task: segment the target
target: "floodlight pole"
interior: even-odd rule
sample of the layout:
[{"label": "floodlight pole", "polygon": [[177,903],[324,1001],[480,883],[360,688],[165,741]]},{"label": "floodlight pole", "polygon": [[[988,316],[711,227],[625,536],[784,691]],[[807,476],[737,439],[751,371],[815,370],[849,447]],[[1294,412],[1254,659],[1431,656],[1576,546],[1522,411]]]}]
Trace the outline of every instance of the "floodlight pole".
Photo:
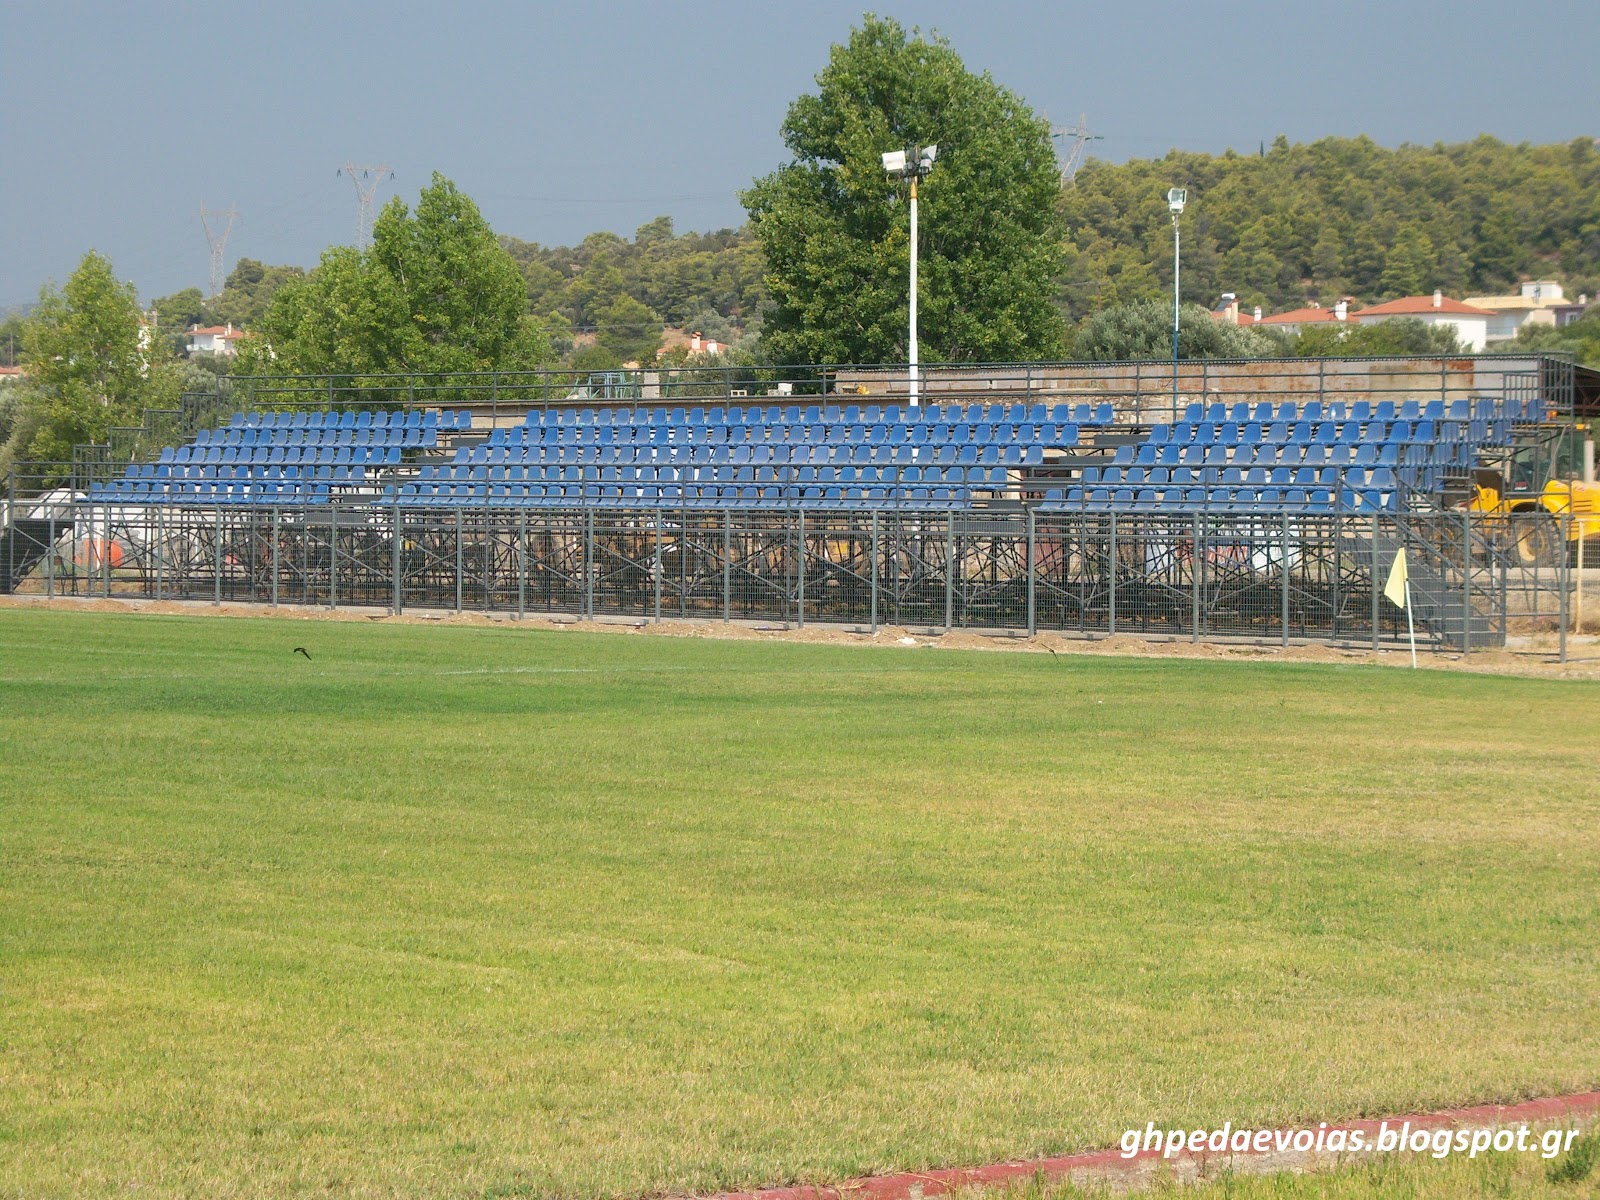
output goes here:
[{"label": "floodlight pole", "polygon": [[1175,210],[1172,215],[1174,238],[1174,302],[1172,336],[1173,380],[1173,404],[1175,414],[1178,406],[1179,383],[1180,286],[1180,271],[1181,267],[1179,214]]},{"label": "floodlight pole", "polygon": [[909,374],[908,389],[910,407],[918,407],[920,399],[918,332],[918,262],[919,240],[918,217],[918,185],[920,178],[931,170],[937,154],[937,145],[911,147],[902,151],[888,151],[881,156],[884,168],[890,175],[905,179],[909,185],[910,211],[910,229],[908,331]]},{"label": "floodlight pole", "polygon": [[1173,419],[1177,420],[1179,397],[1179,340],[1180,318],[1180,216],[1186,203],[1187,193],[1185,188],[1170,188],[1166,194],[1172,218],[1174,238],[1174,298],[1172,336],[1172,395]]},{"label": "floodlight pole", "polygon": [[919,246],[918,225],[918,173],[912,173],[909,180],[910,198],[909,319],[909,404],[913,407],[919,406],[918,349],[918,250]]}]

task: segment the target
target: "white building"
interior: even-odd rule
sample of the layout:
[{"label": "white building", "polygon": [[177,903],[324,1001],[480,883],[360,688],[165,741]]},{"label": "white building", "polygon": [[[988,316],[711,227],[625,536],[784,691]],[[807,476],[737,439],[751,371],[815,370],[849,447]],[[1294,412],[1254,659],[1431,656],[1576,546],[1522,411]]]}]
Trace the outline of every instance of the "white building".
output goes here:
[{"label": "white building", "polygon": [[1492,295],[1468,297],[1463,303],[1487,310],[1493,314],[1488,323],[1487,341],[1493,343],[1513,339],[1523,325],[1557,325],[1558,311],[1569,307],[1561,284],[1551,281],[1534,281],[1521,284],[1519,293],[1514,295]]},{"label": "white building", "polygon": [[1373,324],[1399,318],[1419,319],[1431,326],[1450,326],[1456,338],[1469,352],[1481,352],[1487,345],[1489,322],[1496,314],[1489,310],[1444,297],[1441,291],[1436,290],[1432,297],[1422,296],[1406,297],[1370,307],[1351,314],[1349,319],[1360,324]]},{"label": "white building", "polygon": [[225,326],[201,327],[197,325],[191,327],[188,350],[190,354],[207,353],[224,356],[231,356],[237,353],[237,341],[245,336],[243,330],[236,330],[230,323]]}]

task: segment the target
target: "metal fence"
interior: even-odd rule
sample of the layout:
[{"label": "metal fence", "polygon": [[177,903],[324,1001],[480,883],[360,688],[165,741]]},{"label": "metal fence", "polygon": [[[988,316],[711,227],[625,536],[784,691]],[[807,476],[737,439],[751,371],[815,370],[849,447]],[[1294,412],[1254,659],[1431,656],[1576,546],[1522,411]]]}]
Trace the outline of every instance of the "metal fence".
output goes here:
[{"label": "metal fence", "polygon": [[1282,643],[1305,640],[1376,647],[1405,641],[1406,615],[1381,595],[1396,552],[1407,549],[1419,645],[1458,653],[1502,644],[1516,621],[1566,628],[1572,579],[1562,545],[1523,563],[1506,547],[1518,544],[1517,520],[1456,513],[1425,515],[1250,513],[828,512],[404,507],[394,504],[304,506],[116,507],[70,499],[18,508],[6,564],[17,592],[49,596],[94,596],[505,613],[765,621],[1093,635],[1127,634]]},{"label": "metal fence", "polygon": [[[1175,420],[1187,403],[1216,401],[1327,402],[1464,399],[1487,396],[1536,401],[1552,416],[1571,414],[1574,390],[1574,360],[1561,353],[1238,360],[1181,360],[1112,363],[931,364],[920,367],[916,384],[922,403],[1112,403],[1122,424]],[[415,375],[222,376],[217,393],[185,396],[182,422],[192,428],[208,427],[236,411],[357,408],[469,408],[481,429],[518,421],[530,410],[583,406],[685,406],[826,402],[906,403],[913,387],[910,367],[896,364],[783,366],[731,365],[579,372],[552,370]]]}]

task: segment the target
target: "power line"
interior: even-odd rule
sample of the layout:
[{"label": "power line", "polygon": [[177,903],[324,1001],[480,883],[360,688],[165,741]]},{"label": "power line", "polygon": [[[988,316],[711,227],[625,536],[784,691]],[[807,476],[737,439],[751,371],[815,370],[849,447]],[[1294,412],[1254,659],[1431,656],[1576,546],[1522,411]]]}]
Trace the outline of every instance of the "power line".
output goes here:
[{"label": "power line", "polygon": [[388,165],[369,165],[355,164],[347,161],[336,174],[349,178],[354,186],[357,194],[357,248],[365,247],[369,239],[374,221],[374,197],[379,186],[386,180],[394,178],[394,173]]},{"label": "power line", "polygon": [[1082,164],[1088,142],[1095,140],[1103,140],[1103,136],[1090,133],[1087,124],[1086,114],[1082,114],[1074,127],[1052,126],[1051,131],[1052,138],[1072,139],[1065,149],[1065,153],[1059,156],[1061,180],[1064,185],[1070,185]]},{"label": "power line", "polygon": [[210,256],[209,281],[209,298],[215,298],[222,292],[225,281],[225,247],[238,218],[236,205],[232,205],[226,210],[208,210],[202,202],[199,211],[200,219],[208,245]]}]

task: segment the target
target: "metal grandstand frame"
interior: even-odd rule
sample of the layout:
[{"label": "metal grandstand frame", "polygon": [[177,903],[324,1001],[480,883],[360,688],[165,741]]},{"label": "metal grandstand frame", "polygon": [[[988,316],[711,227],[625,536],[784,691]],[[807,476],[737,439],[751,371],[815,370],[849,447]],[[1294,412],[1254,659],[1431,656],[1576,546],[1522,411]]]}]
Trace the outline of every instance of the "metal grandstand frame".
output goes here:
[{"label": "metal grandstand frame", "polygon": [[[532,408],[894,404],[905,395],[904,368],[900,367],[728,368],[576,376],[555,372],[234,380],[76,453],[72,463],[14,469],[7,485],[6,583],[36,594],[224,601],[643,619],[688,618],[1077,634],[1392,645],[1404,634],[1404,614],[1381,599],[1382,582],[1399,547],[1408,549],[1420,631],[1427,645],[1464,652],[1502,642],[1518,617],[1567,627],[1566,563],[1517,563],[1499,531],[1463,512],[1253,512],[1203,503],[1176,514],[1038,508],[1052,465],[1021,473],[971,507],[781,507],[409,505],[356,490],[322,504],[226,505],[184,501],[134,507],[86,501],[84,490],[239,411],[419,407],[470,411],[462,445],[523,420]],[[1571,359],[1544,355],[1183,363],[1182,401],[1381,398],[1531,397],[1551,420],[1572,411]],[[1088,403],[1112,406],[1109,435],[1074,460],[1079,467],[1153,421],[1173,418],[1170,362],[1139,364],[1020,364],[924,368],[926,403]],[[36,544],[31,564],[17,548],[24,525]],[[33,499],[53,481],[65,487],[44,503]]]},{"label": "metal grandstand frame", "polygon": [[[108,597],[459,612],[766,621],[1034,633],[1049,630],[1084,636],[1127,634],[1188,639],[1395,645],[1405,636],[1404,615],[1380,596],[1395,552],[1406,547],[1423,645],[1460,652],[1500,644],[1519,617],[1566,628],[1568,587],[1565,558],[1521,569],[1489,542],[1481,523],[1465,513],[1389,515],[1018,513],[639,510],[420,509],[380,504],[285,507],[147,506],[139,509],[66,502],[45,506],[39,542],[48,549],[20,591],[43,596]],[[1511,592],[1543,598],[1544,607],[1510,604]]]}]

